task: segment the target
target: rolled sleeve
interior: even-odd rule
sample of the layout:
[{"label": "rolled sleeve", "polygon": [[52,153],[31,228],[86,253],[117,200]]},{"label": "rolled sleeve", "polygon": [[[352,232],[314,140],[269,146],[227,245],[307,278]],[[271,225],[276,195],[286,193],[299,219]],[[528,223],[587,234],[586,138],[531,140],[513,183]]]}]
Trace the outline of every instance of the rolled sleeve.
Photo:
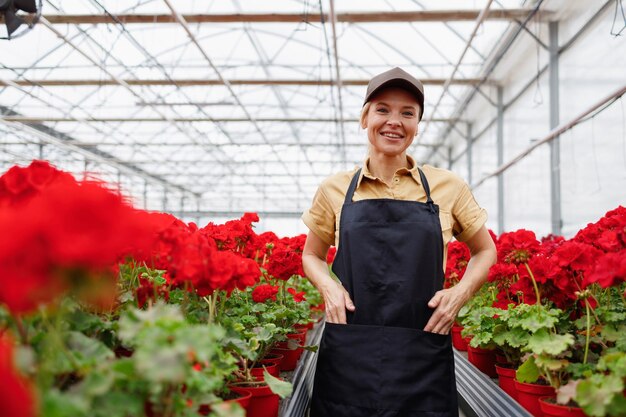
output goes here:
[{"label": "rolled sleeve", "polygon": [[454,234],[456,239],[460,241],[467,241],[487,222],[487,214],[486,210],[480,207],[476,201],[467,184],[464,181],[453,206],[452,214],[454,219]]},{"label": "rolled sleeve", "polygon": [[303,213],[302,220],[309,229],[330,246],[334,245],[335,239],[335,215],[332,206],[323,189],[324,184],[322,184],[314,196],[311,207]]}]

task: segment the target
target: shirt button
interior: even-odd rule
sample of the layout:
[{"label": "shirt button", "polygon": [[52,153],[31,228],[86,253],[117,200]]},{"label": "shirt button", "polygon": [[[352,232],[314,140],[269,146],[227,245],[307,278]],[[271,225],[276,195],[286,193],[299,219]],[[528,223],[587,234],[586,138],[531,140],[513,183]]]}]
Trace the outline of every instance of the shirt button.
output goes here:
[{"label": "shirt button", "polygon": [[393,181],[395,182],[393,183],[399,183],[400,179],[397,177],[395,177]]}]

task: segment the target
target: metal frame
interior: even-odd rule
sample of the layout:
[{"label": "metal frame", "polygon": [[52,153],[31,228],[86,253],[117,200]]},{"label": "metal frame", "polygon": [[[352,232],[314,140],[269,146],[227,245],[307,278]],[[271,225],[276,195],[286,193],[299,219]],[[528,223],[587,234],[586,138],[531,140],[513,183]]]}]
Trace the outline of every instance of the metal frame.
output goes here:
[{"label": "metal frame", "polygon": [[[530,9],[502,9],[500,3],[488,1],[482,10],[428,10],[417,0],[412,0],[418,11],[398,11],[387,1],[388,9],[372,12],[336,11],[332,0],[328,11],[302,0],[302,13],[246,13],[244,3],[234,0],[234,13],[212,13],[213,4],[197,14],[176,11],[171,0],[163,0],[171,14],[143,14],[145,1],[137,0],[116,14],[109,12],[107,2],[91,0],[94,8],[103,14],[77,15],[52,7],[40,24],[61,40],[30,63],[10,69],[0,64],[0,104],[4,105],[1,125],[17,134],[0,137],[0,163],[25,162],[31,157],[53,156],[54,138],[71,137],[57,146],[79,152],[89,169],[99,169],[91,161],[113,166],[116,172],[139,179],[134,195],[150,200],[148,207],[163,208],[163,198],[153,199],[166,190],[182,197],[166,196],[166,209],[174,202],[189,206],[189,196],[195,200],[198,211],[210,212],[213,207],[233,207],[233,211],[256,208],[235,206],[246,199],[264,202],[264,207],[291,205],[293,214],[307,205],[312,197],[311,186],[326,176],[363,160],[367,143],[357,124],[362,90],[369,76],[391,65],[411,66],[426,75],[422,82],[439,90],[439,94],[427,96],[430,117],[422,122],[420,139],[411,148],[420,162],[439,154],[449,167],[466,153],[468,182],[476,181],[478,172],[473,166],[472,145],[497,122],[498,116],[484,128],[460,116],[478,93],[503,112],[518,98],[498,104],[485,92],[499,85],[489,76],[522,31],[546,47],[526,26],[531,18],[546,23],[555,15],[541,8],[541,0]],[[407,25],[409,35],[433,49],[444,70],[435,69],[370,24],[390,23]],[[455,60],[422,31],[424,22],[438,23],[465,45]],[[480,26],[492,21],[509,22],[498,48],[480,49],[473,40]],[[353,59],[341,44],[346,33],[363,39],[382,64],[368,65]],[[216,53],[210,46],[227,36],[239,34],[251,51],[245,58],[229,52]],[[175,40],[160,50],[146,43],[139,30],[177,30]],[[552,228],[558,231],[559,213],[557,142],[553,142]],[[554,57],[573,44],[609,6],[610,0],[561,48],[549,46]],[[284,60],[288,48],[305,49],[319,58],[318,62]],[[115,46],[123,41],[139,52],[139,59],[128,62]],[[135,102],[123,102],[103,113],[118,93],[128,94]],[[27,126],[49,128],[52,138],[45,138]],[[451,25],[452,21],[474,22],[472,31]],[[463,139],[465,149],[452,142],[451,131]],[[75,156],[54,156],[59,163],[71,163]],[[555,68],[554,63],[542,69],[536,77]],[[58,76],[58,69],[68,69],[67,79]],[[217,194],[230,187],[231,191],[215,200]],[[60,110],[42,113],[39,106]],[[474,75],[472,65],[480,66],[479,76]],[[77,97],[64,93],[70,89],[79,93]],[[276,196],[274,190],[282,188],[284,196]],[[292,179],[290,184],[275,182],[280,179]],[[103,37],[111,40],[111,44],[100,44]],[[332,29],[332,38],[321,30]],[[442,103],[453,102],[452,111]],[[303,35],[316,32],[318,39]],[[104,24],[111,28],[104,36]]]}]

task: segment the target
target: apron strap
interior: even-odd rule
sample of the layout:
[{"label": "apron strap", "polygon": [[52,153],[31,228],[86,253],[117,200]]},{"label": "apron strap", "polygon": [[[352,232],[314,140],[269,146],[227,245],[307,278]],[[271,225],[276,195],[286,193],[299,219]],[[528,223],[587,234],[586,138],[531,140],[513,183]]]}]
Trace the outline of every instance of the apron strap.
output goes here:
[{"label": "apron strap", "polygon": [[[344,204],[352,203],[354,193],[356,189],[357,184],[361,171],[360,167],[353,176],[345,197]],[[423,171],[418,167],[417,167],[423,187],[425,191],[427,198],[427,203],[430,207],[431,211],[434,212],[434,203],[431,197],[429,184]]]},{"label": "apron strap", "polygon": [[359,177],[361,172],[361,168],[359,168],[353,177],[350,184],[345,197],[344,204],[347,204],[352,202],[354,192],[355,192],[358,180]]}]

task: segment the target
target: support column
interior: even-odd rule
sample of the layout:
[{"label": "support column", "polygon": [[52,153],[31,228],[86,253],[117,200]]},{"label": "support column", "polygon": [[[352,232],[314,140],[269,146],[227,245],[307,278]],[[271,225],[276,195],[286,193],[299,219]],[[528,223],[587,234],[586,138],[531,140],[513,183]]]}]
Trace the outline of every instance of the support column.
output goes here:
[{"label": "support column", "polygon": [[450,170],[452,169],[452,146],[448,146],[450,147],[447,147],[447,152],[448,164],[447,169]]},{"label": "support column", "polygon": [[467,183],[472,185],[472,169],[473,163],[472,150],[473,146],[472,133],[472,123],[467,123],[466,125],[467,131],[466,135],[467,145],[466,155],[467,165]]},{"label": "support column", "polygon": [[[504,125],[503,115],[504,111],[503,96],[503,87],[498,85],[497,90],[497,165],[498,167],[503,165],[504,161],[503,148],[503,131]],[[498,221],[498,234],[504,233],[504,189],[503,172],[500,172],[497,177]]]},{"label": "support column", "polygon": [[164,186],[163,188],[162,205],[162,211],[165,212],[167,211],[167,190]]},{"label": "support column", "polygon": [[[560,116],[559,89],[559,56],[558,33],[558,22],[549,22],[549,52],[550,56],[549,65],[549,84],[550,106],[550,130],[559,125]],[[562,229],[561,195],[560,172],[560,137],[555,137],[550,143],[550,168],[551,202],[551,233],[555,235],[562,235]]]},{"label": "support column", "polygon": [[147,210],[148,208],[148,184],[147,180],[144,179],[143,196],[143,206],[144,210]]}]

